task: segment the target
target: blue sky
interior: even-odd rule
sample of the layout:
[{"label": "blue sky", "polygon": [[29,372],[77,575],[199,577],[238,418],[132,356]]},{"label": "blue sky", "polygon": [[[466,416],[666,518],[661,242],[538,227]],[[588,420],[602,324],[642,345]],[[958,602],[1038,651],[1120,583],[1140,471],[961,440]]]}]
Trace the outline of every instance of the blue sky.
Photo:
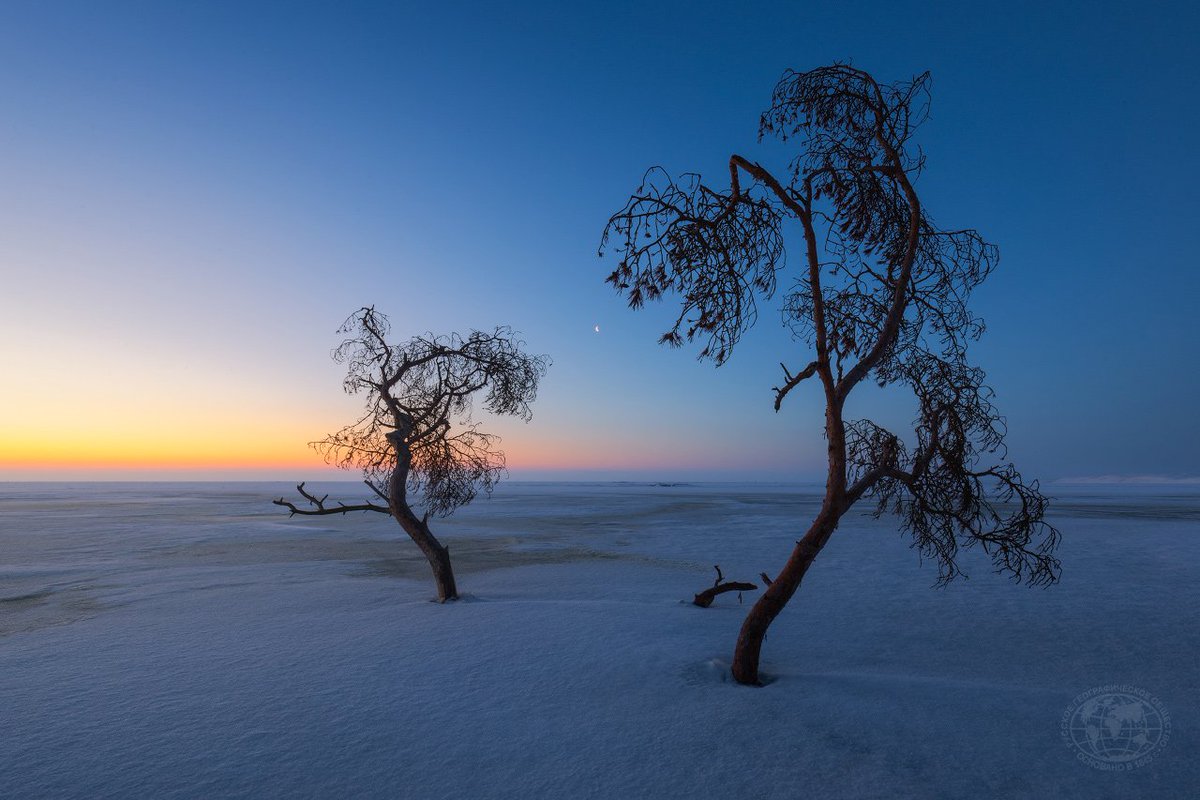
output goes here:
[{"label": "blue sky", "polygon": [[[815,391],[793,397],[778,416],[770,408],[779,362],[808,363],[768,308],[733,360],[718,370],[654,343],[671,314],[670,304],[633,313],[601,282],[608,269],[595,253],[603,226],[652,164],[719,178],[731,151],[776,164],[784,153],[755,143],[757,119],[780,72],[849,59],[887,81],[933,71],[932,117],[920,134],[929,165],[919,184],[927,208],[944,225],[976,227],[1001,248],[1001,268],[975,296],[990,329],[972,355],[988,371],[1009,424],[1010,455],[1030,476],[1200,474],[1196,321],[1199,157],[1194,76],[1200,72],[1199,15],[1189,4],[688,3],[490,4],[14,2],[3,10],[0,145],[0,320],[6,375],[0,477],[289,477],[317,459],[302,447],[354,414],[329,355],[340,320],[365,303],[391,314],[397,335],[509,324],[554,361],[529,425],[499,422],[516,476],[816,478],[822,469],[821,402]],[[913,409],[902,395],[865,392],[850,408],[902,430]],[[72,449],[93,454],[68,467]],[[44,464],[28,455],[47,441]]]}]

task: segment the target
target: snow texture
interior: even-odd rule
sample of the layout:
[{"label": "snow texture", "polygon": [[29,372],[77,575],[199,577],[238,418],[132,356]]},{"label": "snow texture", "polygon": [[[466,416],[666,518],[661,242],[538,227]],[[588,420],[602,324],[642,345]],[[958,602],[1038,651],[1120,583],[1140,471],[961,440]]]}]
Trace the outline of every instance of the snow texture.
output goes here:
[{"label": "snow texture", "polygon": [[[817,492],[780,486],[510,483],[434,529],[451,548],[464,601],[438,606],[423,559],[383,515],[292,519],[268,502],[290,487],[270,484],[2,484],[0,503],[0,798],[800,798],[1185,798],[1200,784],[1197,746],[1200,492],[1185,488],[1075,487],[1054,506],[1054,521],[1063,529],[1063,582],[1049,589],[1026,589],[992,574],[980,553],[964,559],[971,579],[933,590],[936,568],[919,562],[891,520],[854,515],[845,520],[766,641],[764,689],[737,686],[727,677],[731,649],[747,605],[728,593],[705,611],[686,602],[712,581],[715,563],[734,581],[777,570],[818,506]],[[1062,715],[1078,694],[1108,683],[1140,686],[1158,697],[1173,721],[1172,738],[1149,765],[1107,773],[1081,763],[1059,734]],[[362,487],[332,484],[323,488],[354,500]]]}]

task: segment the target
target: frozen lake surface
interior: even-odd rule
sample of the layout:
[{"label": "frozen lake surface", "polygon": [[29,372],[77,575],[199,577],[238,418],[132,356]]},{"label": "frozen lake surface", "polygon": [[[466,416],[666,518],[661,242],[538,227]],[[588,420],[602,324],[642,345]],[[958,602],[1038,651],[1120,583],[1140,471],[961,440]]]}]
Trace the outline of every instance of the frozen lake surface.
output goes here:
[{"label": "frozen lake surface", "polygon": [[[974,551],[962,559],[970,579],[932,590],[936,567],[920,563],[892,519],[846,518],[766,641],[763,688],[738,687],[727,681],[727,664],[746,606],[728,594],[704,611],[685,602],[712,582],[714,563],[738,581],[777,571],[819,505],[818,491],[785,486],[509,483],[433,529],[450,546],[464,601],[438,606],[423,558],[384,515],[292,519],[269,501],[292,489],[288,484],[0,484],[0,798],[213,798],[218,797],[561,798],[1064,798],[1191,797],[1200,782],[1200,625],[1200,493],[1193,487],[1051,487],[1053,521],[1063,530],[1063,581],[1049,589],[1028,589],[996,576]],[[1082,692],[1113,685],[1144,690],[1171,733],[1147,763],[1100,770],[1081,761],[1061,730]],[[364,498],[361,484],[310,485],[353,501]]]}]

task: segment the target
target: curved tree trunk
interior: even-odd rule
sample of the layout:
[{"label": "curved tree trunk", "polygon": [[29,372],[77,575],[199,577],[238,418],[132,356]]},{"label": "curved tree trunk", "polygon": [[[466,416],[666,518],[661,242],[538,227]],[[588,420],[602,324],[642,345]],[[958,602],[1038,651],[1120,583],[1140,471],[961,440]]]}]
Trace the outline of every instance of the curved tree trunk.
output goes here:
[{"label": "curved tree trunk", "polygon": [[751,608],[739,632],[732,665],[732,673],[735,680],[740,684],[759,685],[759,664],[762,645],[768,628],[795,593],[811,564],[837,526],[840,516],[823,508],[805,536],[797,543],[786,565]]},{"label": "curved tree trunk", "polygon": [[411,422],[407,417],[397,413],[395,430],[385,435],[396,451],[397,463],[389,478],[388,494],[389,506],[392,515],[426,557],[432,570],[438,594],[438,601],[442,603],[459,598],[450,559],[448,547],[443,546],[431,532],[425,519],[418,518],[406,501],[406,483],[412,457],[405,438],[411,430]]},{"label": "curved tree trunk", "polygon": [[846,461],[844,425],[841,416],[841,408],[830,391],[826,414],[826,436],[828,444],[829,470],[824,501],[820,511],[807,532],[797,543],[783,569],[754,604],[743,623],[735,647],[732,669],[733,678],[740,684],[761,685],[759,670],[760,653],[767,630],[798,589],[805,574],[836,528],[845,511]]},{"label": "curved tree trunk", "polygon": [[418,518],[406,506],[393,514],[405,531],[421,550],[431,567],[437,590],[439,603],[459,599],[448,548],[440,543],[432,533],[426,523]]}]

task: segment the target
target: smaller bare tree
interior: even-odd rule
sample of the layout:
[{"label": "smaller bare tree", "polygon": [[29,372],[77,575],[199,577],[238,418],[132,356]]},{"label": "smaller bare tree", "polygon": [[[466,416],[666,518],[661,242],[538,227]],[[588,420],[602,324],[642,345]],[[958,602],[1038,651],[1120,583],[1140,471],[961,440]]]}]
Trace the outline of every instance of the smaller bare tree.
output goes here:
[{"label": "smaller bare tree", "polygon": [[387,317],[368,306],[351,315],[337,332],[347,337],[333,353],[335,361],[348,365],[343,387],[348,394],[365,394],[364,414],[354,423],[312,445],[331,463],[345,470],[360,470],[375,498],[359,504],[328,504],[328,496],[320,497],[306,490],[303,482],[296,487],[305,504],[301,506],[282,498],[273,501],[296,515],[323,515],[368,512],[389,513],[420,549],[431,566],[440,603],[459,597],[448,550],[434,535],[428,524],[431,516],[444,517],[473,500],[480,490],[490,493],[506,468],[504,454],[495,447],[500,438],[482,431],[472,418],[474,396],[484,391],[483,409],[494,414],[516,416],[529,421],[538,384],[551,362],[546,355],[528,355],[510,327],[498,327],[491,333],[474,331],[467,336],[417,336],[397,346],[387,343],[390,327]]}]

